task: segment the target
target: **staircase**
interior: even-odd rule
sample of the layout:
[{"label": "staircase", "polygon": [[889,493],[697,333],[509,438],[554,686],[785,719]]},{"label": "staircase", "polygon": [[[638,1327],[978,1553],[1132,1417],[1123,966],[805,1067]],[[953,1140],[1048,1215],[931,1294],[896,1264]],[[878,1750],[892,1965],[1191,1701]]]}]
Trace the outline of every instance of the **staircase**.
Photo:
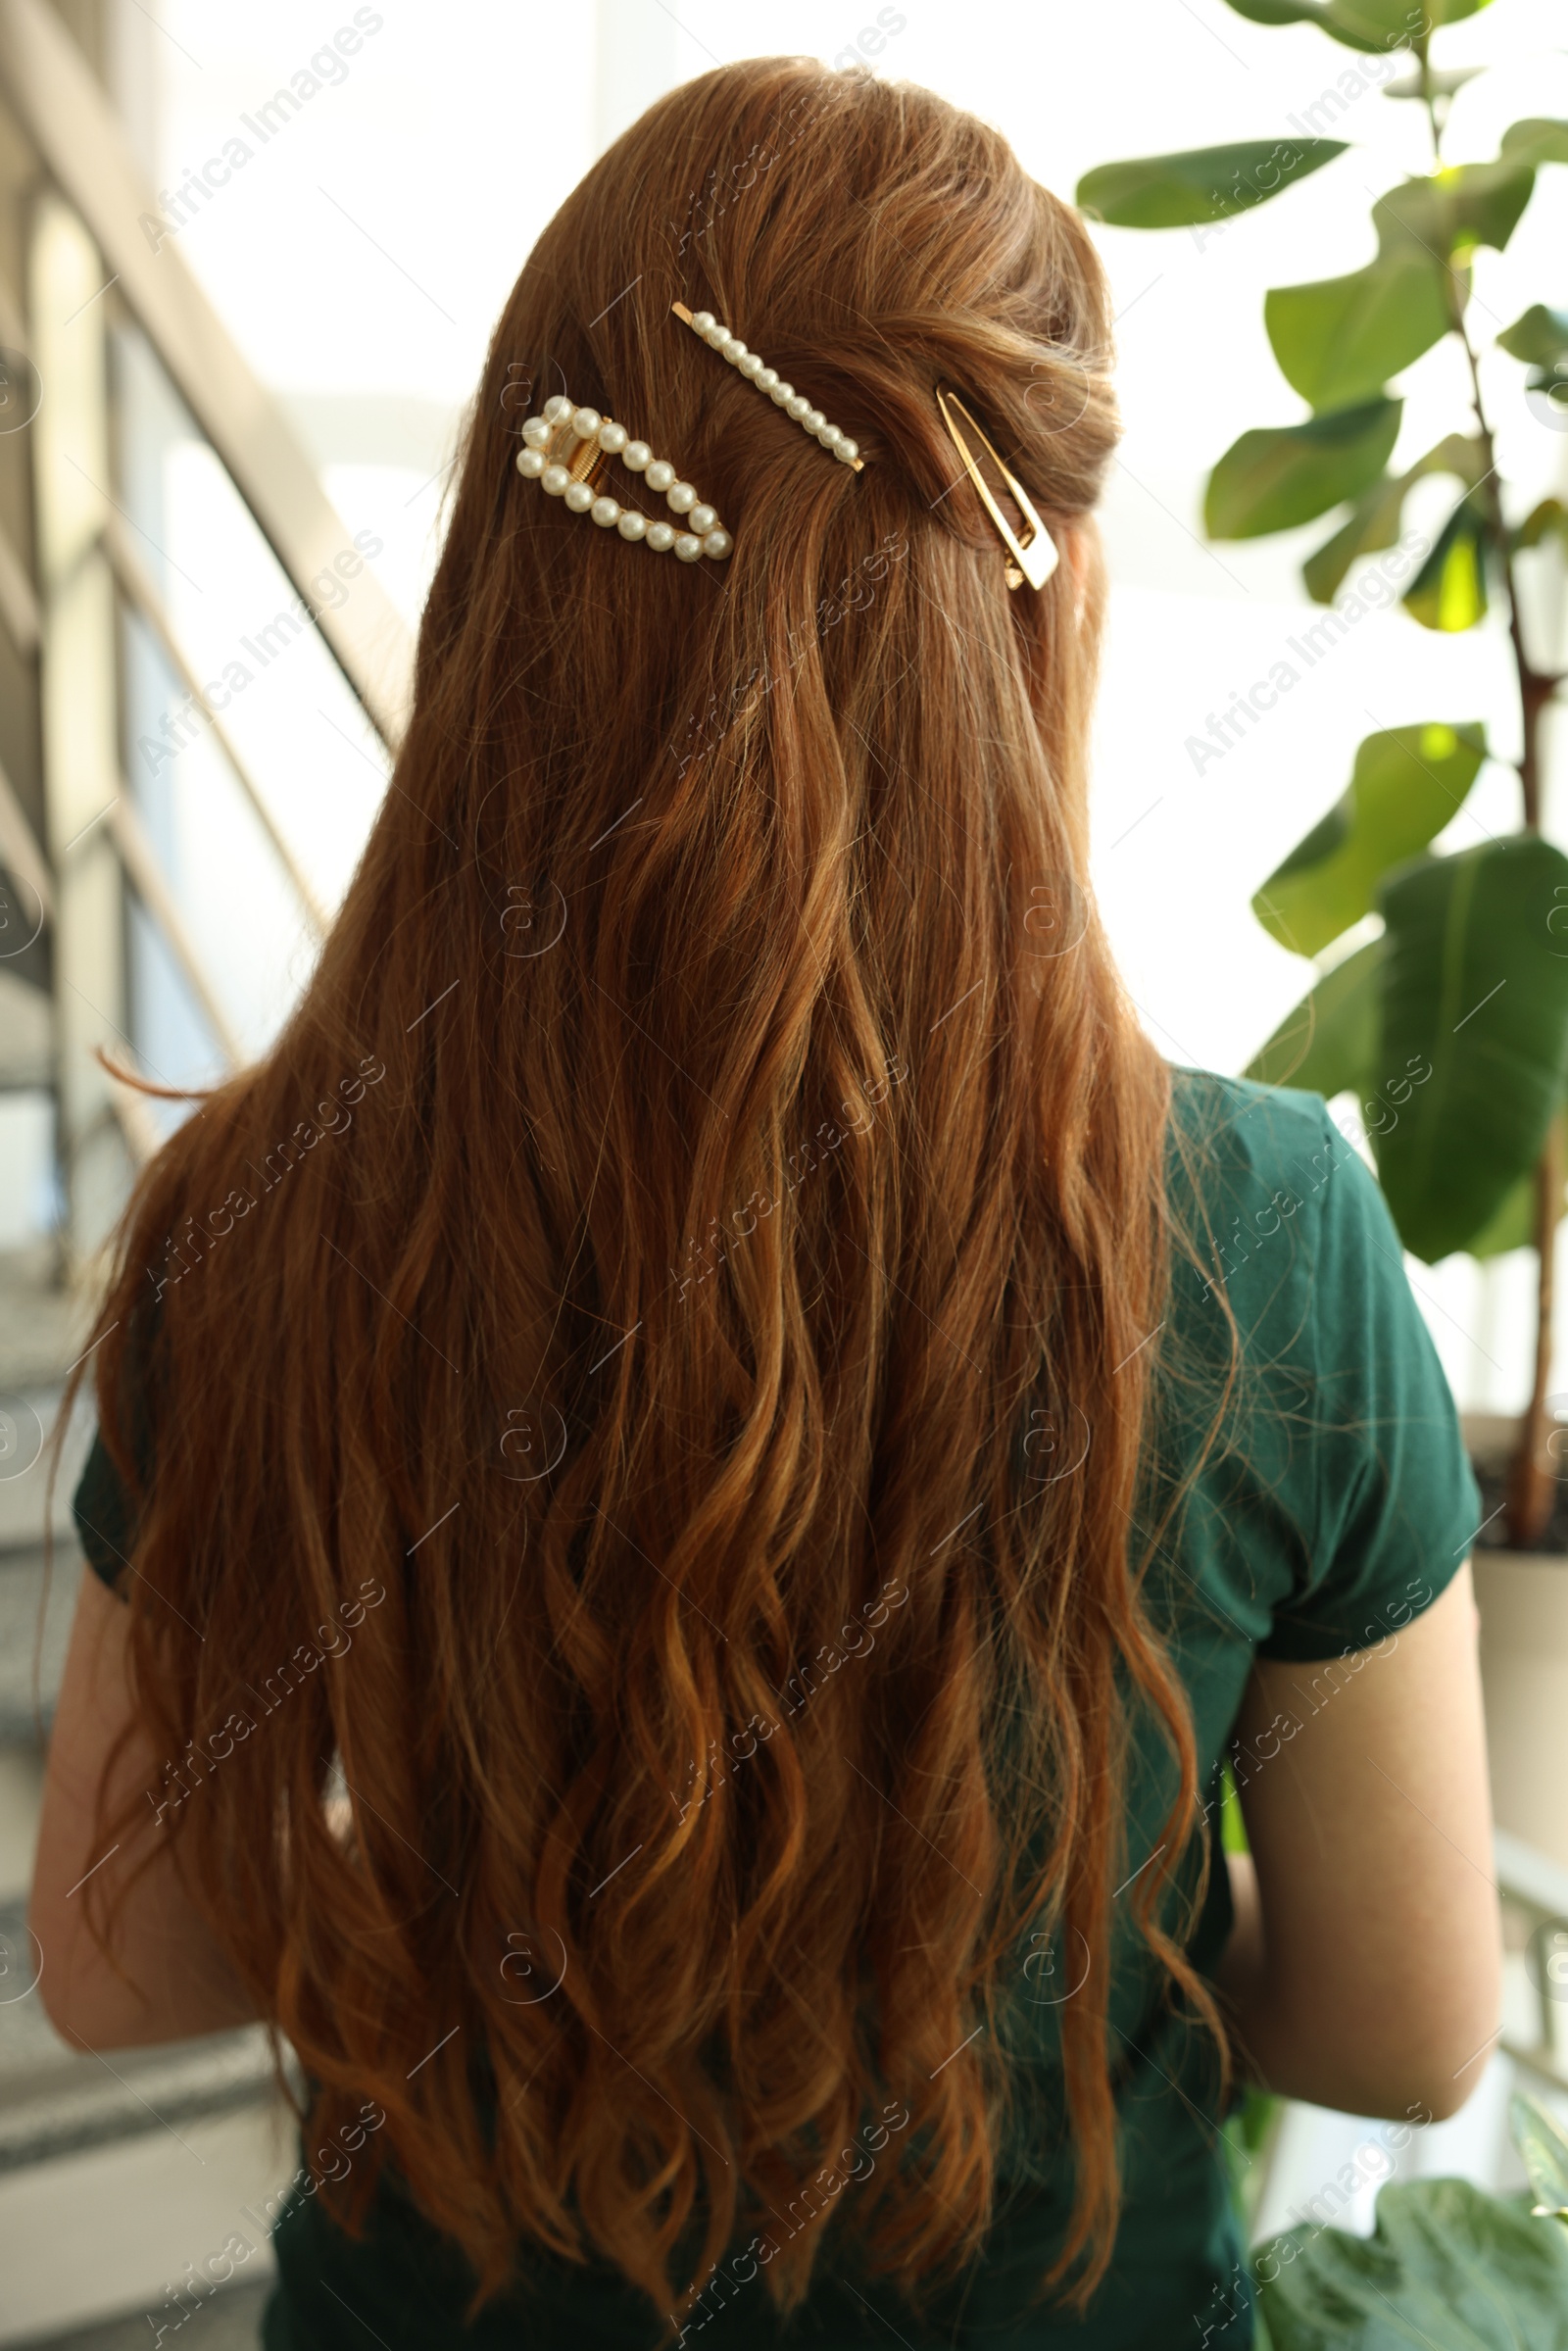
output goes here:
[{"label": "staircase", "polygon": [[[0,2344],[52,2339],[61,2321],[140,2301],[118,2340],[147,2343],[183,2266],[220,2248],[241,2203],[266,2199],[293,2168],[261,2028],[177,2044],[91,2056],[68,2048],[47,2019],[35,1986],[40,1955],[25,1927],[25,1893],[42,1775],[41,1747],[56,1700],[82,1559],[70,1517],[70,1496],[92,1431],[91,1404],[81,1403],[66,1441],[51,1513],[42,1442],[56,1422],[64,1375],[79,1347],[90,1312],[90,1294],[62,1286],[54,1242],[0,1255]],[[234,2348],[255,2343],[263,2278],[192,2317],[187,2341]],[[202,2180],[207,2207],[193,2229],[187,2204],[191,2180]],[[96,2328],[71,2342],[114,2344],[117,2331]],[[269,2267],[258,2229],[259,2269]]]},{"label": "staircase", "polygon": [[[93,68],[105,55],[108,0],[0,0],[0,1178],[25,1123],[52,1129],[56,1201],[49,1238],[18,1240],[17,1202],[0,1197],[0,2343],[146,2344],[183,2320],[198,2347],[253,2344],[270,2258],[264,2226],[240,2219],[291,2177],[298,2157],[260,2028],[159,2048],[86,2055],[64,2045],[42,2011],[25,1910],[44,1751],[82,1565],[69,1503],[91,1432],[90,1390],[69,1431],[51,1506],[42,1447],[55,1426],[64,1379],[87,1340],[114,1222],[162,1131],[144,1097],[103,1068],[96,1048],[137,1068],[129,934],[134,912],[155,931],[222,1066],[240,1054],[125,766],[129,724],[122,690],[128,646],[160,665],[172,701],[203,694],[117,475],[114,339],[131,337],[208,443],[298,593],[350,542],[283,411],[253,375],[172,243],[152,249],[137,221],[157,209]],[[314,622],[376,733],[394,742],[413,661],[407,629],[368,567]],[[296,904],[302,941],[318,939],[326,919],[262,781],[213,718],[207,729]],[[256,2247],[230,2286],[195,2310],[170,2291],[241,2229]]]}]

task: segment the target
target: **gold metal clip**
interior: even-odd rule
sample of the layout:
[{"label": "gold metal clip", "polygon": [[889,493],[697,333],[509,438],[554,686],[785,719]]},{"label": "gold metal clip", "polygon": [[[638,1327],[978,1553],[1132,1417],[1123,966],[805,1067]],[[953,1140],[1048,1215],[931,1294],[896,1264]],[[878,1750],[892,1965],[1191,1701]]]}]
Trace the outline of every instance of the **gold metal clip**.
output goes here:
[{"label": "gold metal clip", "polygon": [[[1037,591],[1056,568],[1060,554],[1050,532],[1035,510],[1025,490],[1000,457],[959,396],[939,385],[935,393],[941,417],[975,487],[1002,537],[1007,553],[1005,573],[1008,589],[1015,589],[1025,580]],[[1006,520],[964,434],[970,435],[988,457],[1022,515],[1027,535],[1021,541]]]}]

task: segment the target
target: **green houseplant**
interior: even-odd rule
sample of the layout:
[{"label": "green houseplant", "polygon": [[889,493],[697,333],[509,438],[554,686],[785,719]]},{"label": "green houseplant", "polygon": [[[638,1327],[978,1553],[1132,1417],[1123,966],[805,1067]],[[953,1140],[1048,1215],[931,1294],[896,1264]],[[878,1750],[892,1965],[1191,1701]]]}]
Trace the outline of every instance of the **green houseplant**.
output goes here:
[{"label": "green houseplant", "polygon": [[1514,2096],[1510,2123],[1531,2185],[1522,2197],[1496,2197],[1456,2179],[1425,2179],[1388,2185],[1378,2196],[1375,2232],[1367,2238],[1305,2221],[1252,2250],[1251,2265],[1259,2317],[1258,2345],[1272,2351],[1396,2351],[1396,2346],[1426,2345],[1428,2351],[1563,2351],[1568,2333],[1568,2141],[1551,2115],[1533,2098]]},{"label": "green houseplant", "polygon": [[[1534,1547],[1552,1512],[1556,1471],[1547,1449],[1553,1234],[1564,1203],[1568,1034],[1568,857],[1541,835],[1543,718],[1564,679],[1533,657],[1519,596],[1519,558],[1548,542],[1568,548],[1568,509],[1549,496],[1522,515],[1498,472],[1469,302],[1476,250],[1504,248],[1544,167],[1568,164],[1568,121],[1517,121],[1494,160],[1446,166],[1442,141],[1451,95],[1480,69],[1438,70],[1428,54],[1436,27],[1477,14],[1481,0],[1226,0],[1235,13],[1266,26],[1307,24],[1379,67],[1350,68],[1355,82],[1425,110],[1433,169],[1386,192],[1372,207],[1375,258],[1350,273],[1269,292],[1263,318],[1276,362],[1308,412],[1295,424],[1247,432],[1217,460],[1206,485],[1205,529],[1217,540],[1259,536],[1334,517],[1301,576],[1313,601],[1332,608],[1354,562],[1399,542],[1405,500],[1417,481],[1440,475],[1451,484],[1451,508],[1400,600],[1414,623],[1443,632],[1481,626],[1494,607],[1506,622],[1518,698],[1518,830],[1444,856],[1430,846],[1462,804],[1491,749],[1485,727],[1467,716],[1373,733],[1359,746],[1345,793],[1255,895],[1254,913],[1281,945],[1322,961],[1318,982],[1258,1053],[1247,1075],[1358,1098],[1381,1181],[1405,1247],[1425,1261],[1534,1245],[1540,1268],[1534,1383],[1506,1483],[1508,1542]],[[1347,151],[1346,140],[1301,135],[1102,165],[1080,180],[1076,201],[1092,220],[1152,231],[1220,222],[1291,188]],[[1432,448],[1391,470],[1403,404],[1389,382],[1452,335],[1466,359],[1470,408]],[[1494,340],[1528,372],[1525,390],[1545,420],[1568,429],[1568,310],[1536,303]],[[1382,933],[1332,961],[1324,955],[1377,914]]]}]

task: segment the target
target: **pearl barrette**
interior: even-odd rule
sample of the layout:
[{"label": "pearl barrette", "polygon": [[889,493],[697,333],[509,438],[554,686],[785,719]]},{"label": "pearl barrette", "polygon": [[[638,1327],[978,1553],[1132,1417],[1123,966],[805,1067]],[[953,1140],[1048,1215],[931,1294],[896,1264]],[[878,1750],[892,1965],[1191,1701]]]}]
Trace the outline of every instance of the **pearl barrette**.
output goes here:
[{"label": "pearl barrette", "polygon": [[[535,479],[548,495],[562,497],[569,511],[588,514],[601,528],[615,528],[626,542],[643,542],[656,553],[672,549],[678,560],[691,563],[703,556],[721,561],[731,553],[732,536],[720,526],[716,510],[701,501],[695,486],[677,477],[676,466],[664,458],[656,459],[649,443],[632,439],[624,426],[558,393],[545,402],[542,415],[525,419],[520,431],[525,445],[516,455],[516,469],[526,479]],[[662,494],[670,510],[686,525],[682,530],[662,519],[652,520],[597,488],[606,458],[614,456],[631,472],[642,476],[651,490]]]},{"label": "pearl barrette", "polygon": [[670,310],[707,343],[834,456],[858,471],[864,469],[858,443],[829,422],[794,385],[780,379],[776,370],[764,366],[760,358],[709,311],[691,312],[683,303],[673,302]]}]

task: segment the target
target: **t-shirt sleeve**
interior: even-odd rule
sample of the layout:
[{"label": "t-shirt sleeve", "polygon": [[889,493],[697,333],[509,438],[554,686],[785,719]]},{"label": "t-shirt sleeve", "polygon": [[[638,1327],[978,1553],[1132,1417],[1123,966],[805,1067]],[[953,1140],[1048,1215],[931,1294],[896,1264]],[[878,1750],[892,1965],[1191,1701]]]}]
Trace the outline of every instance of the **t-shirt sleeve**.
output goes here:
[{"label": "t-shirt sleeve", "polygon": [[100,1435],[97,1431],[73,1497],[73,1511],[82,1549],[93,1572],[122,1597],[128,1597],[129,1556],[134,1532],[129,1500]]},{"label": "t-shirt sleeve", "polygon": [[[122,1598],[128,1598],[135,1533],[135,1508],[98,1430],[95,1435],[73,1497],[73,1512],[82,1549],[93,1572]],[[151,1356],[160,1318],[156,1308],[143,1301],[132,1307],[121,1363],[129,1437],[142,1477],[150,1476],[152,1452],[146,1397]]]},{"label": "t-shirt sleeve", "polygon": [[1303,1661],[1374,1645],[1434,1602],[1459,1570],[1480,1529],[1483,1511],[1449,1386],[1404,1269],[1402,1246],[1381,1189],[1358,1155],[1334,1127],[1323,1111],[1331,1174],[1323,1188],[1311,1304],[1316,1378],[1308,1444],[1316,1457],[1315,1520],[1308,1571],[1288,1602],[1276,1608],[1272,1632],[1259,1645],[1263,1656]]}]

